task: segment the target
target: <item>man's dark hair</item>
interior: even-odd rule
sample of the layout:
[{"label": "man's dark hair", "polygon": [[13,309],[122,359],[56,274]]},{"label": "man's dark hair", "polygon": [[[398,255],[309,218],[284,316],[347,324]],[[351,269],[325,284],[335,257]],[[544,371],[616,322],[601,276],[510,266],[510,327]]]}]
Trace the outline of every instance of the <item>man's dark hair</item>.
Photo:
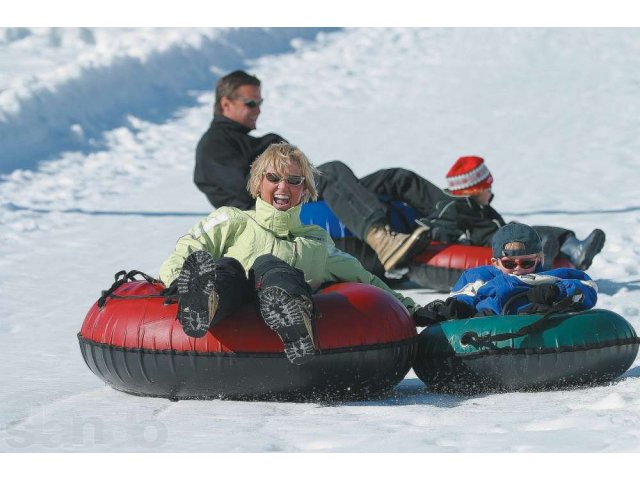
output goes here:
[{"label": "man's dark hair", "polygon": [[238,88],[244,85],[250,85],[260,87],[261,83],[259,79],[241,70],[236,70],[219,79],[216,85],[216,96],[214,108],[214,114],[218,115],[222,115],[221,100],[224,96],[232,99]]}]

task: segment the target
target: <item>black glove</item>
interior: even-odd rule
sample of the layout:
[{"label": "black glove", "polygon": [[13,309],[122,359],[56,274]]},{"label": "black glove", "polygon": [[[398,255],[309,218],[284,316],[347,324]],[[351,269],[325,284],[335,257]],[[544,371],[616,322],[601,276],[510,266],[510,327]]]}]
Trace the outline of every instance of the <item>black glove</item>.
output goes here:
[{"label": "black glove", "polygon": [[413,315],[414,320],[417,326],[427,326],[451,319],[460,319],[472,317],[476,312],[474,308],[466,303],[451,297],[446,299],[446,301],[438,300],[433,301],[426,305],[417,309]]},{"label": "black glove", "polygon": [[530,289],[527,293],[527,297],[529,301],[533,304],[548,305],[553,305],[554,302],[558,300],[560,295],[560,291],[558,286],[554,284],[543,284],[541,285],[537,285]]},{"label": "black glove", "polygon": [[460,237],[463,233],[457,226],[456,222],[437,218],[432,220],[429,216],[416,221],[418,224],[429,227],[429,236],[431,240],[447,244],[453,243],[457,242]]},{"label": "black glove", "polygon": [[442,300],[436,300],[426,305],[415,310],[413,314],[413,318],[417,326],[423,327],[433,325],[445,320],[446,320],[439,312],[440,308],[445,305]]},{"label": "black glove", "polygon": [[436,222],[432,225],[430,234],[432,239],[439,242],[447,244],[454,243],[459,239],[462,233],[455,225],[451,225],[444,222]]},{"label": "black glove", "polygon": [[475,308],[471,306],[465,302],[458,300],[454,297],[448,297],[444,304],[440,309],[440,314],[447,319],[462,319],[472,317],[476,312]]}]

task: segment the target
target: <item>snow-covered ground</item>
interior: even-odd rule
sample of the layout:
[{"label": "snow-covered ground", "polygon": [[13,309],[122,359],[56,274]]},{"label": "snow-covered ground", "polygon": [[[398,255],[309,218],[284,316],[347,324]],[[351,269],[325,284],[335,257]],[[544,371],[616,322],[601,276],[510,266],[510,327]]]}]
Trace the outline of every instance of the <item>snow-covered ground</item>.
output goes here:
[{"label": "snow-covered ground", "polygon": [[[213,96],[210,88],[219,73],[244,67],[262,78],[265,102],[257,134],[275,131],[302,148],[315,163],[342,158],[360,175],[391,165],[412,169],[444,187],[444,173],[459,155],[483,155],[495,177],[495,206],[508,219],[570,227],[582,238],[597,226],[607,231],[607,243],[589,271],[600,286],[599,306],[620,313],[640,330],[640,200],[636,192],[640,177],[640,29],[351,29],[325,32],[288,30],[178,29],[115,30],[79,29],[0,29],[0,341],[2,347],[0,409],[0,452],[33,452],[636,452],[640,451],[640,360],[620,379],[608,385],[578,390],[462,396],[434,394],[411,372],[389,398],[337,404],[167,400],[129,396],[105,386],[84,364],[75,338],[85,314],[118,269],[138,269],[154,275],[179,236],[211,208],[192,182],[194,146],[210,121]],[[420,304],[440,297],[426,289],[407,290]]]}]

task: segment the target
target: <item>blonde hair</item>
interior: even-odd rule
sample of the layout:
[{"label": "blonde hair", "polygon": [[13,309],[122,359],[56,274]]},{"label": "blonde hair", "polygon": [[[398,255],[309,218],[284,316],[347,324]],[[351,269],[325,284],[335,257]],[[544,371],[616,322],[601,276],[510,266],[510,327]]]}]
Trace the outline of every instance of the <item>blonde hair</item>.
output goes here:
[{"label": "blonde hair", "polygon": [[259,197],[262,178],[269,167],[273,167],[278,174],[284,177],[288,167],[291,162],[296,162],[300,168],[305,179],[304,182],[306,190],[301,202],[302,203],[317,199],[317,190],[315,182],[315,175],[321,174],[313,165],[302,151],[297,147],[285,142],[270,145],[262,154],[257,157],[251,167],[249,178],[247,185],[247,189],[253,198]]},{"label": "blonde hair", "polygon": [[513,241],[505,244],[503,247],[506,250],[518,250],[523,249],[525,248],[525,244],[519,241]]}]

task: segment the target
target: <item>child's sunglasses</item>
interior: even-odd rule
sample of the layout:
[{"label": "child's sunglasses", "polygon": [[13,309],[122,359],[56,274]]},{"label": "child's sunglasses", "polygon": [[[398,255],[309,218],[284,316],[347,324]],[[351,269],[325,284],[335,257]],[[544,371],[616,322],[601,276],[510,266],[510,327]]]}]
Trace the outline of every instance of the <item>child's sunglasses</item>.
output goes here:
[{"label": "child's sunglasses", "polygon": [[513,270],[519,265],[523,269],[529,269],[535,266],[538,261],[538,257],[532,259],[507,259],[509,258],[499,259],[503,267],[509,270]]}]

